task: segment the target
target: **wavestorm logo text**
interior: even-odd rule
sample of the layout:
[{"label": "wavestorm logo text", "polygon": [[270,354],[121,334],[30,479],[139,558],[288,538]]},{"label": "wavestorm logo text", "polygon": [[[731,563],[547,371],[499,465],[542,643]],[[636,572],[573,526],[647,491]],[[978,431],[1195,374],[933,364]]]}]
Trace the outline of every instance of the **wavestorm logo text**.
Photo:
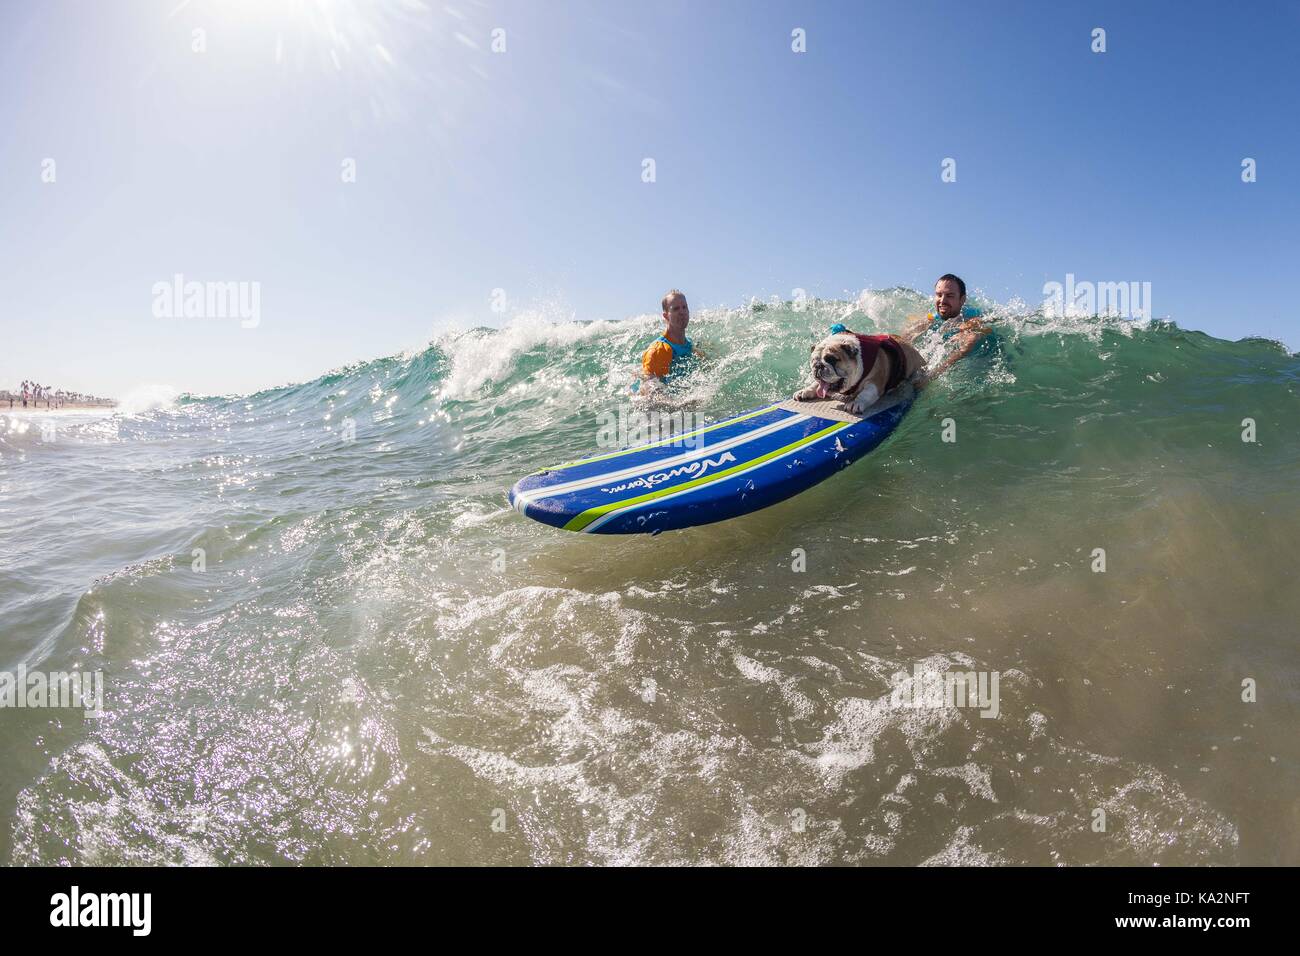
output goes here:
[{"label": "wavestorm logo text", "polygon": [[152,284],[153,301],[152,310],[156,318],[217,319],[238,318],[242,328],[256,328],[260,323],[260,283],[244,281],[211,282],[186,281],[182,274],[176,273],[171,282],[161,281]]},{"label": "wavestorm logo text", "polygon": [[736,460],[731,452],[725,452],[719,457],[701,459],[668,471],[655,473],[638,478],[630,482],[602,489],[606,493],[615,494],[631,488],[650,488],[684,475],[697,479],[711,469]]}]

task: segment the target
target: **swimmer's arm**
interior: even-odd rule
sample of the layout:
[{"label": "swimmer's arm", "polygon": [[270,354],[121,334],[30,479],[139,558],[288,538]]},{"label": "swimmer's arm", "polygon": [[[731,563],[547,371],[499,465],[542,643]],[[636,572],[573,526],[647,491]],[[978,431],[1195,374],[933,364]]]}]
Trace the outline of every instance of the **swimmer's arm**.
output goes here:
[{"label": "swimmer's arm", "polygon": [[658,381],[661,385],[663,377],[667,375],[670,369],[672,357],[672,352],[670,347],[663,343],[655,343],[642,354],[642,379]]},{"label": "swimmer's arm", "polygon": [[992,332],[992,327],[982,319],[977,317],[963,323],[957,328],[961,332],[976,333],[976,341],[986,335]]},{"label": "swimmer's arm", "polygon": [[[644,394],[653,393],[664,385],[663,376],[668,373],[671,357],[671,351],[660,343],[655,343],[642,354],[641,367],[632,391]],[[667,350],[667,355],[663,354]]]},{"label": "swimmer's arm", "polygon": [[[974,349],[979,340],[992,331],[988,326],[981,326],[977,329],[973,328],[961,332],[957,340],[956,347],[928,376],[929,380],[933,380]],[[967,324],[974,326],[974,322]]]},{"label": "swimmer's arm", "polygon": [[918,336],[927,329],[930,323],[928,316],[922,315],[909,315],[906,318],[904,327],[899,337],[910,343]]}]

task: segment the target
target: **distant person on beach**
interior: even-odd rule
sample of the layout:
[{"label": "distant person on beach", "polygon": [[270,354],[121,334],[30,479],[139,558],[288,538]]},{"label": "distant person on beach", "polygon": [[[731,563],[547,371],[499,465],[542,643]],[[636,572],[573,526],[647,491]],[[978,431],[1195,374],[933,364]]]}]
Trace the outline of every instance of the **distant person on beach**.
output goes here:
[{"label": "distant person on beach", "polygon": [[952,349],[935,369],[927,373],[927,378],[933,380],[974,349],[980,341],[992,331],[991,327],[980,319],[981,310],[966,305],[966,286],[964,280],[949,272],[936,281],[934,292],[935,308],[925,316],[910,316],[900,337],[910,343],[931,329],[937,329],[946,345],[953,338]]},{"label": "distant person on beach", "polygon": [[674,375],[683,372],[695,356],[692,344],[685,334],[690,318],[689,306],[685,294],[679,290],[671,289],[661,300],[662,315],[665,325],[664,331],[643,353],[641,358],[642,370],[641,378],[632,386],[635,392],[643,386],[646,393],[659,389]]}]

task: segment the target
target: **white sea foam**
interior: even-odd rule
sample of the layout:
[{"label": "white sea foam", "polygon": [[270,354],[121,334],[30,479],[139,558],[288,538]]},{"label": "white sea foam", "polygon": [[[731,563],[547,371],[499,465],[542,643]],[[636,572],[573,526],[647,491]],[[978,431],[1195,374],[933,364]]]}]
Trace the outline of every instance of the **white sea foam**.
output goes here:
[{"label": "white sea foam", "polygon": [[138,385],[128,392],[120,399],[116,410],[121,414],[129,416],[172,406],[180,393],[174,386],[158,383]]},{"label": "white sea foam", "polygon": [[498,329],[481,329],[449,334],[435,342],[449,357],[451,366],[437,395],[442,399],[466,400],[476,397],[488,384],[505,380],[516,368],[521,357],[537,348],[568,349],[577,344],[602,341],[633,333],[628,324],[603,321],[589,322],[555,321],[544,315],[528,314],[515,317],[508,325]]}]

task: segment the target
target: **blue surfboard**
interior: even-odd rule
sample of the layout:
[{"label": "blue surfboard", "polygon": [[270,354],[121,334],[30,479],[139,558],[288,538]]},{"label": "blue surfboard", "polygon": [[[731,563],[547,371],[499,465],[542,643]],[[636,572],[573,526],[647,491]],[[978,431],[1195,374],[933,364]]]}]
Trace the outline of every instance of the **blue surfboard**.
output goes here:
[{"label": "blue surfboard", "polygon": [[807,402],[789,400],[753,409],[727,420],[648,443],[546,469],[520,479],[508,494],[511,505],[524,516],[564,530],[602,534],[655,533],[717,522],[765,508],[816,485],[877,447],[896,427],[914,400],[914,387],[905,383],[858,416],[838,410],[834,400]]}]

